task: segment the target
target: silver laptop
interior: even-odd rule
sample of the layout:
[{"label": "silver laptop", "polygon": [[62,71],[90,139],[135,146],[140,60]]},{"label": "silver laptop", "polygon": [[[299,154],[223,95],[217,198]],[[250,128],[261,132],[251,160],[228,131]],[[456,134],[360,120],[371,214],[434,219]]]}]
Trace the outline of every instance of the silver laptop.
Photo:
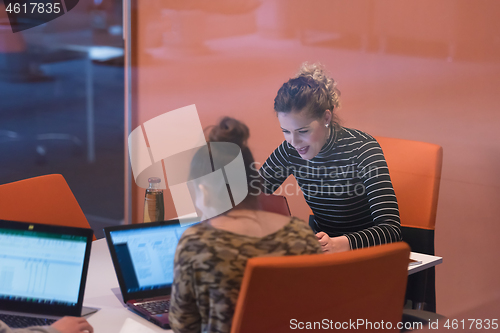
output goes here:
[{"label": "silver laptop", "polygon": [[[11,327],[25,327],[37,325],[49,325],[56,320],[64,316],[81,316],[84,293],[93,235],[93,231],[89,229],[67,227],[0,220],[0,320],[5,322]],[[84,315],[96,309],[85,309]]]}]

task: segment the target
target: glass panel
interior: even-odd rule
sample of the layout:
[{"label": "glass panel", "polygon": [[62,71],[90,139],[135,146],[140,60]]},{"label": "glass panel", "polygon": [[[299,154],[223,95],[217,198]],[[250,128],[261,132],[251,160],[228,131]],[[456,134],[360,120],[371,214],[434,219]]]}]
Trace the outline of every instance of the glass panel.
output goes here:
[{"label": "glass panel", "polygon": [[[65,0],[65,10],[71,9],[63,15],[51,21],[16,33],[12,32],[3,4],[0,5],[0,184],[52,173],[59,173],[64,176],[97,236],[102,237],[102,226],[120,223],[123,219],[124,173],[124,136],[123,132],[124,114],[124,87],[122,17],[122,5],[120,0],[96,0],[92,2]],[[34,24],[35,20],[25,19],[22,24]]]},{"label": "glass panel", "polygon": [[[212,125],[223,116],[229,115],[245,122],[251,130],[250,146],[257,161],[261,164],[284,139],[273,111],[273,101],[280,86],[297,72],[303,62],[321,62],[337,82],[342,95],[342,108],[337,112],[344,126],[357,128],[374,135],[406,138],[444,144],[448,138],[471,131],[465,118],[476,105],[471,100],[470,81],[485,87],[498,86],[498,62],[500,58],[499,22],[498,17],[500,3],[493,1],[471,1],[327,0],[260,0],[177,1],[159,0],[146,2],[130,0],[131,119],[129,131],[164,113],[195,103],[203,128]],[[309,211],[294,180],[289,179],[287,193],[292,213],[306,219]],[[141,220],[144,189],[136,186],[130,173],[132,197],[129,201],[133,210],[126,221],[136,222]],[[477,98],[485,118],[499,120],[491,106],[496,104]],[[168,187],[165,191],[166,218],[177,217]],[[453,117],[461,130],[443,133],[443,127],[449,126],[448,117]],[[490,88],[477,93],[488,94],[488,101],[499,100]],[[477,134],[494,142],[493,135],[478,130]],[[451,172],[459,178],[458,170],[466,171],[466,165]],[[177,143],[165,140],[164,145],[173,145]]]}]

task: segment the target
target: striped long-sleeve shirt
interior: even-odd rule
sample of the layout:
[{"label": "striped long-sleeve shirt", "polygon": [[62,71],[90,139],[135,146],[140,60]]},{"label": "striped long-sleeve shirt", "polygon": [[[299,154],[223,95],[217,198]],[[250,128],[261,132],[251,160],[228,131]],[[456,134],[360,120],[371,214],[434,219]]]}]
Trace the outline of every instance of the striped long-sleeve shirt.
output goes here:
[{"label": "striped long-sleeve shirt", "polygon": [[373,137],[361,131],[342,127],[340,130],[335,130],[317,156],[310,160],[304,160],[288,142],[284,141],[271,155],[260,169],[260,174],[263,179],[264,192],[274,193],[291,174],[295,177],[314,216],[314,232],[325,231],[330,237],[347,236],[351,249],[361,248],[381,244],[389,243],[401,240],[400,221],[398,206],[385,159],[381,147]]}]

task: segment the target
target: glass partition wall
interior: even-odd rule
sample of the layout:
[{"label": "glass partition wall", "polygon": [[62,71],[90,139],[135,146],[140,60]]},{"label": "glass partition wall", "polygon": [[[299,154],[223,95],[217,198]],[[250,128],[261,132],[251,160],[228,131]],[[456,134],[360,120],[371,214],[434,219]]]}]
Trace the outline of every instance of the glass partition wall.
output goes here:
[{"label": "glass partition wall", "polygon": [[[500,113],[495,109],[499,102],[498,88],[500,80],[499,2],[484,0],[480,1],[318,0],[216,0],[212,1],[128,0],[126,9],[127,59],[127,103],[125,140],[138,127],[141,135],[147,132],[144,124],[153,118],[195,103],[202,128],[213,124],[225,114],[245,122],[250,128],[250,147],[258,164],[262,163],[284,139],[273,108],[274,98],[280,86],[296,73],[303,62],[321,62],[337,82],[341,95],[342,108],[338,112],[342,125],[375,135],[430,142],[444,146],[444,160],[436,230],[436,254],[444,257],[446,264],[437,268],[438,311],[448,316],[486,300],[492,291],[500,292],[492,255],[500,250],[494,238],[500,231],[497,220],[500,180],[494,176],[500,165],[498,150]],[[127,157],[125,221],[129,223],[142,222],[145,188],[137,186]],[[293,215],[307,220],[309,210],[294,179],[288,179],[279,191],[287,197]],[[165,201],[165,217],[172,218],[178,216],[166,178]],[[469,238],[473,220],[475,238],[488,245],[488,251],[479,250]],[[164,164],[157,160],[159,173],[164,176]],[[156,163],[145,150],[147,163]],[[179,144],[165,139],[165,146]],[[151,144],[144,138],[145,148]]]},{"label": "glass partition wall", "polygon": [[18,32],[13,33],[4,4],[0,4],[0,184],[6,183],[46,174],[58,173],[64,176],[97,236],[103,238],[102,227],[111,224],[118,224],[123,221],[124,171],[123,163],[124,157],[123,127],[124,119],[124,91],[122,5],[120,0],[103,0],[92,2],[80,1],[74,8],[52,21]]}]

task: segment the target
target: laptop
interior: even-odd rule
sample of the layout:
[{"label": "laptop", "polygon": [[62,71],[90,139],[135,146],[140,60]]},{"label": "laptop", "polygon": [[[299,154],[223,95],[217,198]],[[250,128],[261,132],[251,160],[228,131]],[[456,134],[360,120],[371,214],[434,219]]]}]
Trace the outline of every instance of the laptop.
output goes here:
[{"label": "laptop", "polygon": [[174,274],[174,256],[178,242],[183,232],[194,223],[181,225],[178,220],[106,227],[104,230],[124,302],[131,310],[155,324],[165,329],[170,329],[168,317],[171,290]]},{"label": "laptop", "polygon": [[0,220],[0,319],[13,328],[43,325],[49,325],[64,316],[81,316],[83,300],[93,235],[93,231],[89,229]]}]

